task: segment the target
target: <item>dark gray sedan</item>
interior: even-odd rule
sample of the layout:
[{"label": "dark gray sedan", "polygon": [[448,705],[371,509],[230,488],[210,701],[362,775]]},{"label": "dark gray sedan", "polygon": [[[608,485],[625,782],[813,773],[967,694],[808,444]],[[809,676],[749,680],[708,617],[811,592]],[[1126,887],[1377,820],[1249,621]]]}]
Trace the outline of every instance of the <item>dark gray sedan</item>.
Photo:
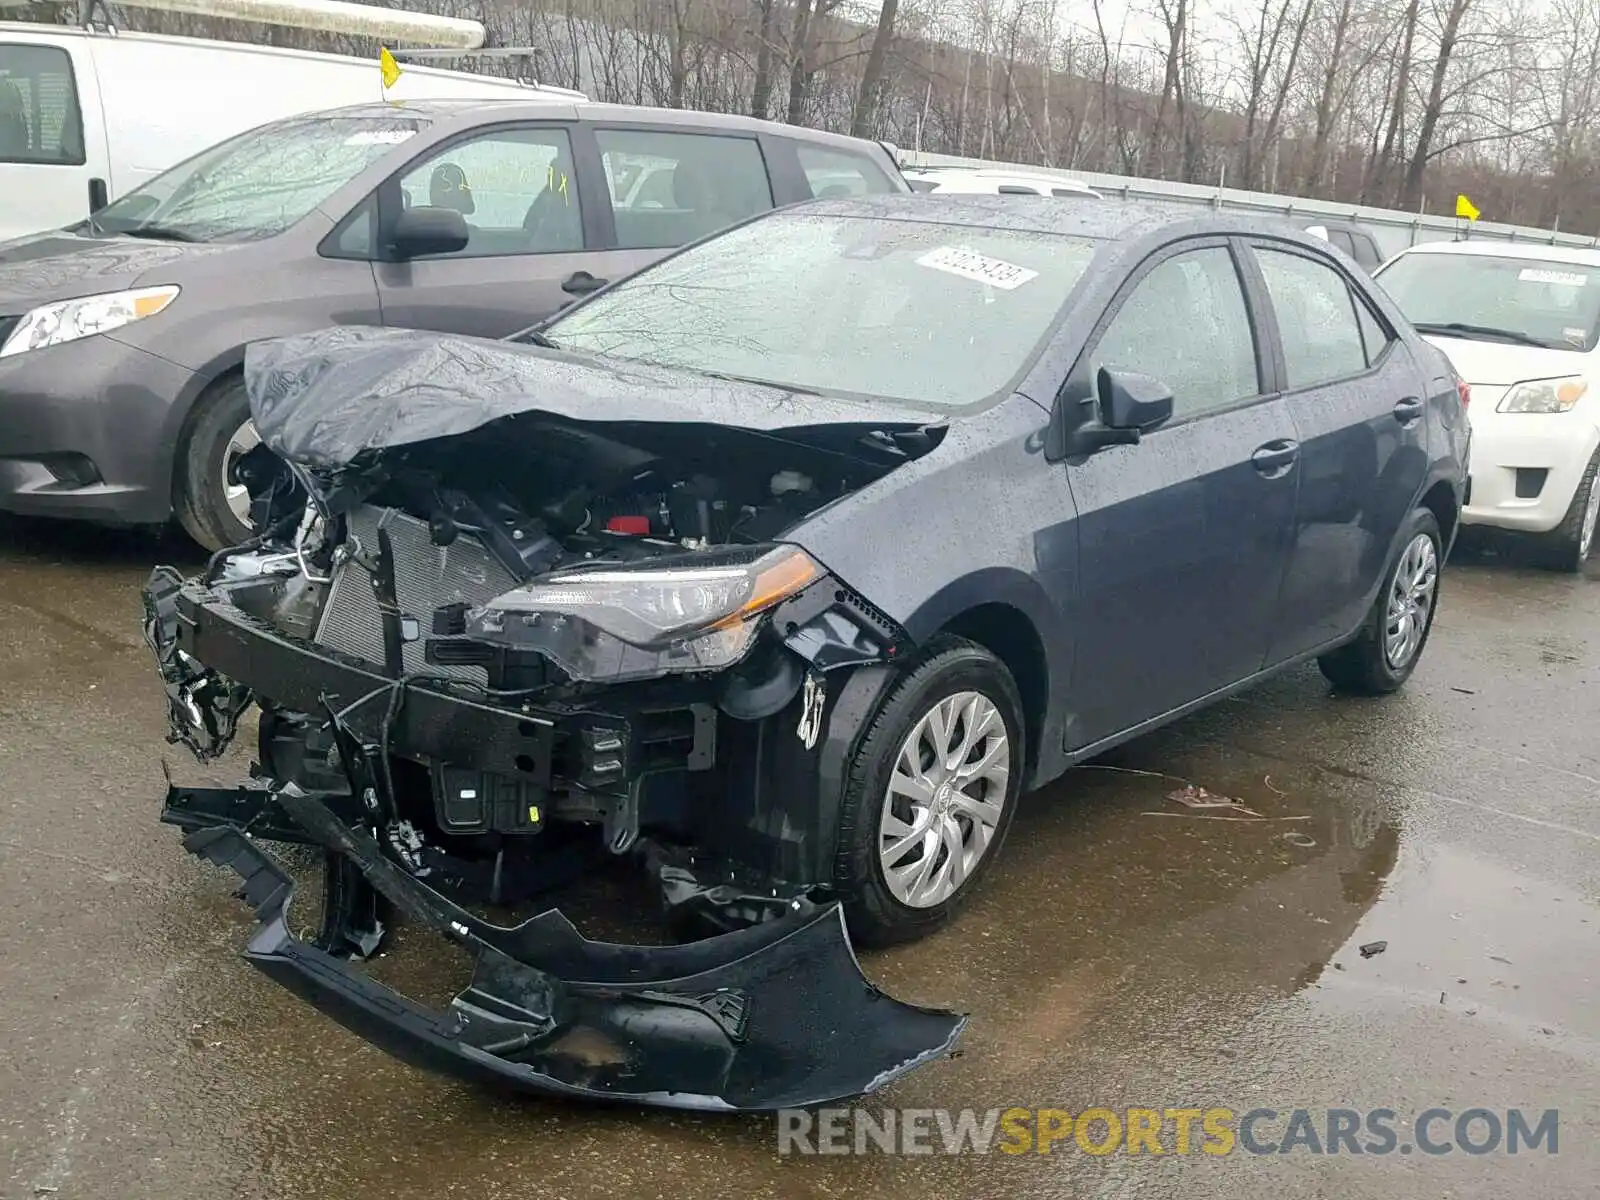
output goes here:
[{"label": "dark gray sedan", "polygon": [[[799,205],[741,224],[616,283],[516,340],[343,328],[253,346],[245,365],[252,415],[265,445],[244,464],[267,542],[217,557],[202,579],[158,568],[146,593],[148,631],[168,694],[171,737],[214,759],[252,701],[262,708],[259,777],[238,790],[172,790],[165,813],[194,852],[243,874],[261,922],[251,962],[379,1044],[433,1068],[537,1090],[703,1107],[783,1107],[867,1091],[949,1048],[960,1020],[888,1002],[864,982],[842,936],[879,944],[926,936],[949,920],[996,861],[1021,794],[1104,749],[1311,658],[1342,688],[1380,694],[1400,688],[1424,652],[1462,502],[1469,429],[1459,380],[1358,268],[1323,241],[1274,223],[1042,198],[878,196]],[[317,946],[370,951],[382,935],[367,885],[479,956],[475,986],[441,1014],[399,1000],[288,933],[286,875],[241,829],[320,844],[349,878]],[[712,938],[666,948],[584,944],[554,908],[518,927],[489,926],[460,905],[535,894],[585,855],[631,860],[655,877],[666,912]],[[564,1047],[592,1035],[607,1050],[575,1074]]]},{"label": "dark gray sedan", "polygon": [[221,143],[114,202],[81,226],[0,245],[0,510],[122,523],[158,523],[176,514],[194,538],[213,549],[240,541],[249,502],[232,473],[237,456],[255,443],[239,372],[245,345],[254,340],[348,322],[502,336],[704,234],[780,205],[815,197],[908,191],[891,156],[875,143],[740,117],[592,104],[438,101],[358,107],[279,121]]}]

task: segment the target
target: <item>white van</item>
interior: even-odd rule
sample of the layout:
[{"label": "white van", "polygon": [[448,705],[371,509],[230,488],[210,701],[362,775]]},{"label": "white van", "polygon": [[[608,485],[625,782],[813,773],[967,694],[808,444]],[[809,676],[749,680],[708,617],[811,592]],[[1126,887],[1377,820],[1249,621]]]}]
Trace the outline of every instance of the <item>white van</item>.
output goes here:
[{"label": "white van", "polygon": [[565,103],[584,100],[582,93],[509,79],[405,64],[394,86],[385,90],[378,61],[246,44],[0,21],[0,241],[76,223],[101,206],[196,153],[238,133],[284,116],[382,99],[529,98],[546,94]]}]

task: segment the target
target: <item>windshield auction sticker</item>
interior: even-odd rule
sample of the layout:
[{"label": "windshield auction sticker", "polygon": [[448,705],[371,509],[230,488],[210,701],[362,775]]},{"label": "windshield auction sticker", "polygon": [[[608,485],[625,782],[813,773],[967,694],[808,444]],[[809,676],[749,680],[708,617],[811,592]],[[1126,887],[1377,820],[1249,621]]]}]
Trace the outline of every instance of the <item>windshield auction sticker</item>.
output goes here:
[{"label": "windshield auction sticker", "polygon": [[940,247],[914,260],[920,265],[989,285],[1004,290],[1012,290],[1037,277],[1039,272],[1021,266],[985,256],[969,249],[957,247]]},{"label": "windshield auction sticker", "polygon": [[1586,286],[1588,278],[1587,274],[1536,268],[1524,268],[1519,272],[1518,281],[1576,287]]}]

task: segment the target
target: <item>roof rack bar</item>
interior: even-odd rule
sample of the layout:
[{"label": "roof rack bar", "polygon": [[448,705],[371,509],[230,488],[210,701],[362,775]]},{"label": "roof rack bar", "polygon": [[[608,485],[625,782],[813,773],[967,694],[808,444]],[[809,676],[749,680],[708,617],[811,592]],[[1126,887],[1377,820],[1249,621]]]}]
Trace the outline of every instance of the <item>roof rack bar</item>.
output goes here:
[{"label": "roof rack bar", "polygon": [[397,59],[403,60],[410,59],[424,60],[435,59],[478,58],[543,57],[543,48],[528,46],[524,47],[498,47],[463,50],[445,48],[411,48],[389,47],[391,54]]},{"label": "roof rack bar", "polygon": [[[477,21],[419,13],[336,0],[119,0],[122,6],[236,20],[398,41],[411,41],[462,50],[476,50],[482,47],[487,35],[484,25]],[[92,20],[96,0],[85,0],[80,4],[84,24]]]}]

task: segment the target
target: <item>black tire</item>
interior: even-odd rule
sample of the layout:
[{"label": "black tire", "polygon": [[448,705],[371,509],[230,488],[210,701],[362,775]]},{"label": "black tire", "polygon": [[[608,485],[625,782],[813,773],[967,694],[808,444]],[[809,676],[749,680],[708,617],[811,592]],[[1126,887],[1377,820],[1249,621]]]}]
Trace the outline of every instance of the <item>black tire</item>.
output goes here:
[{"label": "black tire", "polygon": [[[853,941],[866,946],[892,945],[923,937],[945,924],[965,903],[1001,851],[1015,811],[1026,760],[1024,713],[1017,687],[1006,667],[985,648],[963,639],[943,636],[929,645],[890,692],[862,738],[847,773],[841,807],[834,885],[842,901]],[[941,700],[965,692],[978,692],[992,704],[1003,722],[1010,752],[1003,807],[987,847],[963,882],[941,903],[925,907],[908,906],[893,895],[885,879],[878,849],[879,828],[899,750],[918,722]]]},{"label": "black tire", "polygon": [[1577,487],[1561,524],[1553,530],[1537,536],[1535,544],[1538,561],[1549,569],[1576,574],[1582,571],[1592,549],[1593,531],[1588,544],[1585,543],[1583,525],[1589,498],[1593,489],[1600,485],[1600,449],[1591,458]]},{"label": "black tire", "polygon": [[201,395],[185,441],[179,448],[175,509],[179,522],[192,538],[210,551],[240,544],[253,535],[250,527],[236,517],[229,507],[221,485],[224,458],[231,438],[250,417],[247,395],[242,377],[234,374],[217,381]]},{"label": "black tire", "polygon": [[[1340,690],[1362,695],[1385,695],[1398,690],[1412,674],[1426,647],[1438,606],[1439,582],[1443,561],[1443,540],[1437,519],[1429,509],[1419,508],[1412,512],[1400,537],[1398,552],[1385,574],[1384,582],[1358,635],[1353,641],[1319,658],[1319,667],[1326,678]],[[1419,643],[1400,666],[1391,663],[1385,648],[1385,631],[1388,606],[1408,549],[1419,535],[1426,535],[1433,543],[1435,579]]]}]

